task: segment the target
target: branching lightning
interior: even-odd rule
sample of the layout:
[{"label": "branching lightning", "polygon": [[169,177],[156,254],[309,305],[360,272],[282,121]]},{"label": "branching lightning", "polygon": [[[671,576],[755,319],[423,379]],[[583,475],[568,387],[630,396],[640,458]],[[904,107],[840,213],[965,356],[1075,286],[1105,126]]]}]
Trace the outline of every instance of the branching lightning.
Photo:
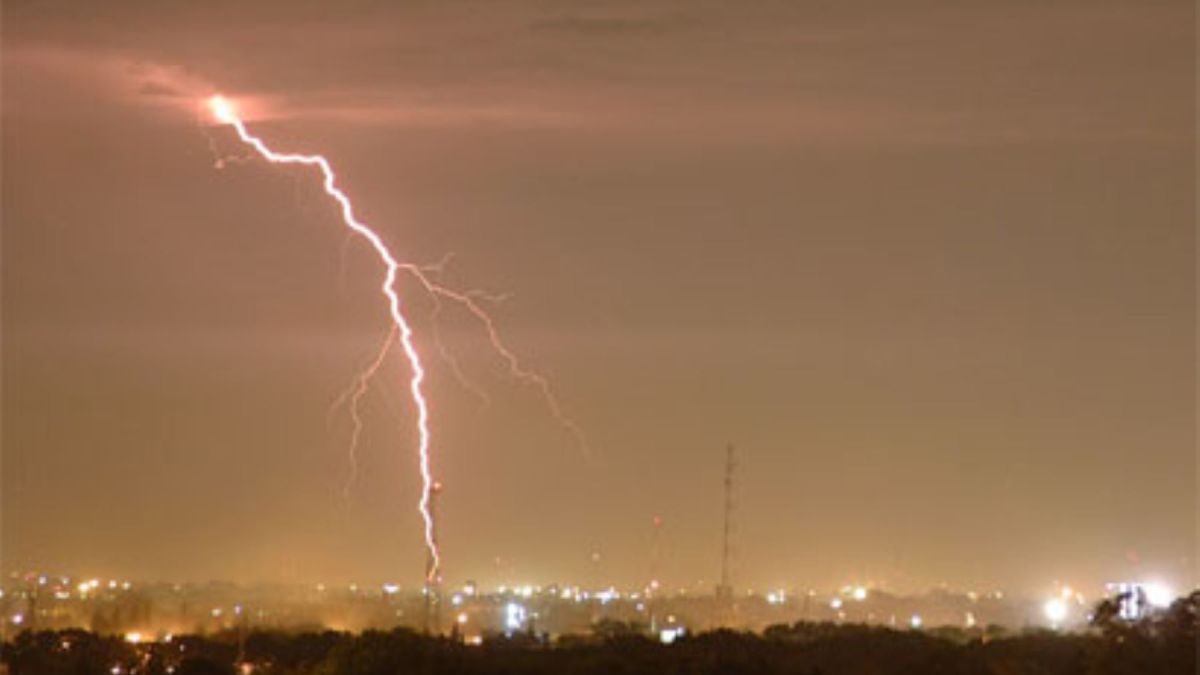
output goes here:
[{"label": "branching lightning", "polygon": [[347,449],[349,472],[342,491],[344,499],[349,502],[351,489],[357,477],[358,471],[357,449],[363,426],[359,408],[359,404],[369,388],[371,381],[384,363],[396,338],[396,327],[392,326],[375,357],[367,367],[357,375],[352,384],[342,392],[332,405],[330,411],[330,419],[334,412],[344,404],[348,404],[352,427]]},{"label": "branching lightning", "polygon": [[492,347],[507,364],[510,376],[537,387],[554,417],[572,434],[585,454],[590,454],[589,446],[581,428],[570,418],[565,415],[549,381],[540,374],[525,368],[516,356],[504,343],[492,318],[476,300],[477,294],[460,292],[433,283],[419,267],[410,264],[404,266],[424,287],[431,295],[452,300],[468,310],[484,327]]},{"label": "branching lightning", "polygon": [[[482,324],[492,348],[504,361],[511,376],[538,389],[551,413],[574,437],[585,454],[590,454],[585,436],[578,424],[564,414],[549,382],[544,376],[525,368],[503,341],[492,318],[480,304],[479,299],[491,301],[497,298],[478,291],[455,291],[433,280],[430,268],[397,260],[379,234],[356,218],[351,200],[339,186],[336,174],[325,156],[277,152],[248,130],[233,104],[223,96],[212,96],[206,103],[217,122],[232,127],[241,141],[270,163],[315,167],[321,172],[324,192],[339,205],[343,223],[350,232],[366,241],[386,268],[380,289],[386,300],[391,320],[391,327],[376,356],[334,404],[334,409],[345,403],[349,404],[352,426],[349,450],[350,472],[344,491],[348,491],[357,474],[356,450],[363,425],[357,406],[369,388],[371,380],[382,367],[393,345],[398,343],[410,369],[408,388],[416,412],[417,447],[422,489],[418,507],[423,522],[424,542],[429,554],[426,582],[436,582],[439,576],[441,560],[431,503],[441,484],[434,478],[431,462],[430,406],[423,390],[426,368],[414,343],[414,332],[403,310],[403,304],[396,286],[401,271],[416,280],[434,301],[434,340],[441,355],[461,384],[487,402],[487,394],[464,375],[457,361],[442,343],[435,324],[444,300],[459,305]],[[431,270],[439,273],[444,261]]]},{"label": "branching lightning", "polygon": [[425,369],[413,340],[413,331],[402,310],[402,303],[396,289],[396,277],[404,267],[396,259],[378,234],[356,218],[350,198],[337,186],[336,174],[324,156],[274,152],[259,138],[249,133],[233,106],[224,97],[216,96],[209,100],[210,107],[217,120],[233,127],[241,141],[249,145],[269,162],[281,164],[297,164],[317,167],[322,173],[324,191],[338,203],[344,224],[368,242],[387,269],[380,289],[386,298],[393,325],[397,331],[400,344],[411,369],[409,388],[417,413],[418,450],[422,489],[418,507],[424,524],[424,540],[433,563],[428,573],[431,580],[436,578],[440,564],[440,554],[435,537],[433,521],[429,506],[434,481],[430,464],[430,444],[429,407],[422,388],[425,377]]}]

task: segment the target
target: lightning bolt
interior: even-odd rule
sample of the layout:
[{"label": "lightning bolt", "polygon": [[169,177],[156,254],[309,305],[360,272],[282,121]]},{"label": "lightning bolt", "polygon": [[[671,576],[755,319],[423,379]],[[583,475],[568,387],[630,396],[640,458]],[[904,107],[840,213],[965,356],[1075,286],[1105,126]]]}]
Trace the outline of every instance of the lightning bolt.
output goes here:
[{"label": "lightning bolt", "polygon": [[590,456],[590,448],[582,429],[574,420],[565,415],[549,381],[539,373],[526,369],[517,357],[503,341],[493,319],[476,300],[477,292],[458,292],[432,282],[419,267],[409,264],[404,268],[413,275],[432,296],[448,299],[461,305],[483,325],[493,349],[506,362],[510,375],[516,379],[537,388],[552,414],[575,438],[585,455]]},{"label": "lightning bolt", "polygon": [[270,163],[316,167],[322,174],[324,192],[339,205],[343,222],[350,232],[368,242],[386,270],[380,289],[387,302],[392,325],[375,358],[333,404],[331,414],[344,403],[349,403],[352,430],[349,446],[350,473],[343,490],[346,496],[357,475],[356,451],[363,424],[357,407],[395,343],[399,343],[410,368],[409,392],[417,414],[418,456],[422,487],[418,507],[424,526],[424,542],[429,554],[426,582],[437,583],[441,562],[431,502],[440,487],[431,470],[431,443],[429,404],[422,391],[427,372],[413,341],[413,331],[404,313],[396,284],[401,271],[415,279],[434,301],[434,340],[441,356],[461,384],[487,404],[489,398],[483,390],[466,378],[457,361],[442,343],[436,324],[445,300],[458,305],[482,325],[492,348],[506,364],[510,376],[537,389],[554,418],[573,435],[584,455],[590,457],[590,448],[581,427],[563,412],[562,407],[547,378],[524,367],[513,351],[505,344],[494,321],[478,300],[497,302],[507,296],[494,296],[475,290],[459,292],[434,281],[431,271],[439,276],[448,259],[427,268],[397,260],[378,233],[356,218],[351,201],[338,185],[336,174],[325,156],[276,152],[260,138],[250,133],[231,102],[220,95],[207,99],[208,106],[216,121],[232,127],[241,141]]},{"label": "lightning bolt", "polygon": [[[376,356],[333,401],[327,413],[326,426],[332,429],[334,416],[343,405],[347,406],[351,423],[351,430],[346,450],[349,470],[342,492],[344,502],[349,505],[351,489],[358,477],[358,463],[357,452],[363,426],[359,405],[369,388],[371,382],[383,364],[395,339],[394,325],[379,347]],[[443,304],[435,297],[431,319],[432,338],[440,355],[462,387],[477,397],[485,409],[492,403],[490,397],[485,391],[466,376],[457,359],[445,345],[441,337],[439,321]],[[424,270],[441,275],[452,256],[448,254],[437,263],[424,266]],[[344,277],[346,247],[344,244],[341,251],[343,276]],[[354,236],[352,232],[345,243],[349,243]]]},{"label": "lightning bolt", "polygon": [[367,392],[371,381],[382,366],[396,338],[396,327],[392,326],[373,361],[357,376],[350,386],[341,393],[331,406],[327,420],[327,426],[331,425],[333,413],[344,404],[348,404],[349,414],[352,426],[347,451],[349,470],[342,492],[344,500],[349,503],[351,489],[357,478],[358,470],[357,449],[363,426],[358,404]]},{"label": "lightning bolt", "polygon": [[[418,507],[424,526],[424,541],[431,560],[426,579],[431,582],[437,579],[440,566],[440,553],[436,538],[430,504],[435,483],[431,468],[429,406],[422,387],[427,373],[413,341],[413,331],[402,309],[402,303],[396,288],[397,277],[401,271],[421,273],[415,266],[399,263],[377,232],[356,218],[351,200],[338,186],[336,174],[325,156],[275,152],[264,141],[249,132],[232,104],[225,97],[215,96],[207,101],[216,121],[232,126],[240,140],[269,162],[277,164],[295,164],[317,168],[322,174],[324,191],[339,205],[344,225],[367,241],[385,267],[386,271],[380,289],[386,299],[393,326],[411,371],[409,391],[417,413],[418,455],[422,486]],[[383,352],[375,363],[382,363]],[[369,377],[358,380],[360,384]]]}]

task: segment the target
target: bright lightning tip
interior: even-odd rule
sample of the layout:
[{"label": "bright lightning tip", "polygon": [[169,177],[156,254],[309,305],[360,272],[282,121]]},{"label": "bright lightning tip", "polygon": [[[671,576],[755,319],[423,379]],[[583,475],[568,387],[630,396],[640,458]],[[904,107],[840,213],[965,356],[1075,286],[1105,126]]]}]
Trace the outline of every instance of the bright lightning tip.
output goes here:
[{"label": "bright lightning tip", "polygon": [[234,123],[237,119],[236,111],[232,103],[227,99],[220,95],[214,95],[208,99],[208,105],[217,121],[221,123],[228,124]]}]

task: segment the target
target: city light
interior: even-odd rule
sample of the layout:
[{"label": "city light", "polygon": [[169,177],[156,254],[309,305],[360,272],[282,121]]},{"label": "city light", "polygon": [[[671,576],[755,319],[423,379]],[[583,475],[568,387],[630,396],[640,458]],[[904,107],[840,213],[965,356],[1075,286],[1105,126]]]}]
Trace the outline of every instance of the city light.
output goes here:
[{"label": "city light", "polygon": [[668,645],[673,643],[684,634],[684,629],[681,627],[675,627],[671,628],[665,628],[659,631],[659,639],[662,644]]},{"label": "city light", "polygon": [[1051,598],[1044,603],[1043,610],[1045,617],[1049,620],[1051,624],[1056,626],[1062,623],[1068,617],[1068,605],[1060,598]]},{"label": "city light", "polygon": [[526,620],[526,611],[525,607],[519,604],[510,602],[505,607],[505,630],[510,633],[521,629]]},{"label": "city light", "polygon": [[1151,606],[1159,609],[1169,607],[1172,603],[1174,599],[1174,594],[1169,587],[1159,582],[1151,582],[1145,584],[1143,587],[1147,603]]},{"label": "city light", "polygon": [[[815,589],[799,590],[797,598],[787,598],[787,591],[779,587],[751,597],[741,610],[747,621],[755,611],[775,622],[803,616],[812,621],[811,607],[828,606],[826,620],[926,630],[950,624],[972,629],[991,624],[1012,625],[1013,617],[1039,616],[1040,624],[1057,630],[1073,628],[1089,610],[1080,587],[1056,584],[1051,592],[1038,599],[1024,597],[999,604],[994,595],[964,591],[949,595],[909,596],[904,610],[887,606],[892,598],[877,595],[866,586],[845,586],[831,592]],[[674,640],[684,627],[675,620],[682,596],[673,592],[654,599],[639,590],[619,590],[613,585],[591,595],[572,585],[556,583],[544,586],[529,584],[504,587],[504,593],[469,596],[463,586],[444,596],[450,625],[473,626],[472,635],[494,631],[510,634],[526,630],[536,620],[539,630],[555,635],[562,631],[566,614],[559,609],[593,598],[592,616],[609,617],[625,622],[636,616],[656,641]],[[1143,620],[1172,602],[1172,589],[1161,583],[1125,582],[1106,585],[1108,597],[1120,598],[1119,618],[1129,621]],[[265,613],[290,613],[270,601],[250,607],[226,595],[200,596],[188,601],[194,618],[214,624],[233,621],[262,621]],[[386,604],[400,625],[422,621],[407,605],[431,589],[414,587],[406,596],[398,584],[382,583],[373,596]],[[169,644],[178,623],[142,624],[122,627],[116,634],[129,645]],[[53,605],[56,616],[76,612],[85,619],[93,613],[94,599],[70,591],[69,597]],[[686,613],[689,622],[705,626],[722,615],[716,610],[691,610]],[[24,628],[32,623],[32,610],[5,614],[7,626]],[[146,584],[146,593],[198,593],[175,584]],[[358,621],[328,617],[324,624],[338,630],[357,630]],[[8,597],[35,598],[33,591],[24,590],[37,576],[26,576],[17,590],[8,589]],[[362,603],[362,598],[349,599],[340,593],[322,599],[326,603]],[[87,589],[107,587],[108,581],[82,582]],[[48,583],[43,596],[61,592],[57,583]],[[880,606],[857,606],[878,599]],[[303,594],[305,604],[313,602],[312,596]],[[699,602],[701,597],[689,596],[688,602]],[[51,612],[39,609],[39,618]],[[705,618],[703,611],[718,612]],[[586,624],[573,629],[586,630]]]}]

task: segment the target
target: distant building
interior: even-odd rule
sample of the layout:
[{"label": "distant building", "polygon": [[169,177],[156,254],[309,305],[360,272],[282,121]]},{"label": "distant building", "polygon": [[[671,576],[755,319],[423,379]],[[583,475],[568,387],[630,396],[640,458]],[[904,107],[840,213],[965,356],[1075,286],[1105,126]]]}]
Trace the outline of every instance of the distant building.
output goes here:
[{"label": "distant building", "polygon": [[1115,599],[1118,603],[1118,614],[1120,618],[1129,621],[1136,621],[1142,619],[1153,610],[1169,606],[1173,598],[1169,589],[1158,584],[1133,582],[1118,582],[1106,584],[1106,589]]}]

